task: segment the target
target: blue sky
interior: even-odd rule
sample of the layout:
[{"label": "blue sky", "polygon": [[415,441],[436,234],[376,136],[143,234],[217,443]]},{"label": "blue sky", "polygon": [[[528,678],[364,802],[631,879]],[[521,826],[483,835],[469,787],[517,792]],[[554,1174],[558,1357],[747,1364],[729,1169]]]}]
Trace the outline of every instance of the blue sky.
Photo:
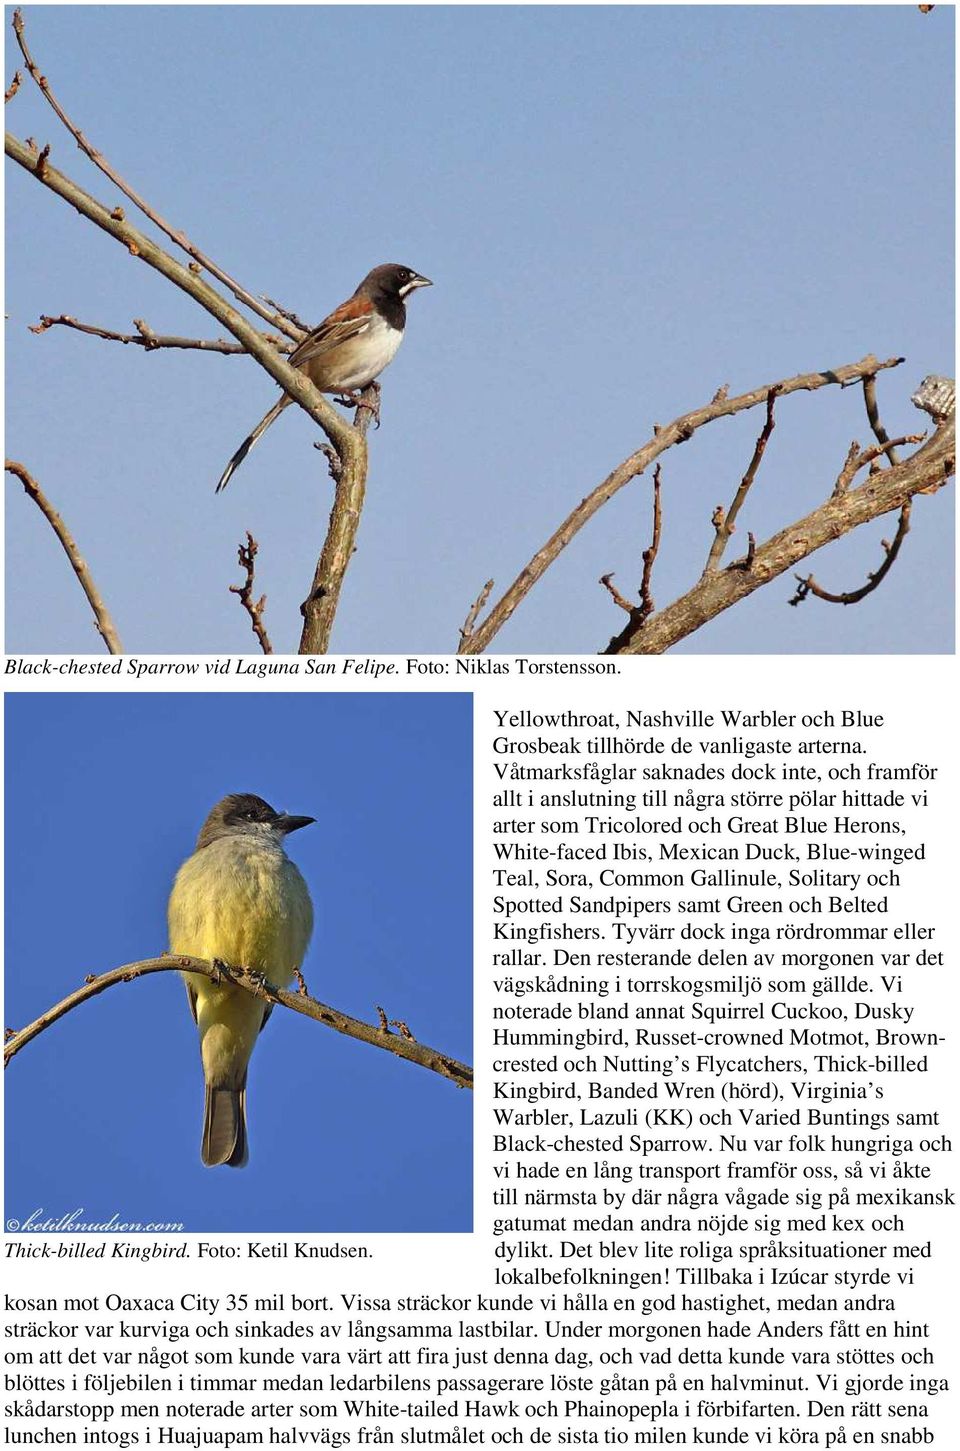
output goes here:
[{"label": "blue sky", "polygon": [[[437,285],[412,299],[407,340],[384,380],[383,427],[373,437],[369,496],[333,642],[339,651],[446,651],[483,581],[505,587],[571,507],[661,422],[707,401],[723,382],[736,392],[803,371],[903,353],[907,364],[878,381],[882,416],[893,435],[924,426],[908,397],[925,373],[953,371],[953,7],[702,7],[27,7],[28,38],[66,108],[128,178],[245,284],[318,321],[378,261],[399,260],[426,272]],[[44,311],[124,330],[141,316],[156,330],[216,336],[214,321],[10,164],[8,168],[8,452],[31,467],[71,525],[107,598],[128,651],[252,651],[255,642],[234,596],[236,546],[248,528],[260,539],[259,578],[277,648],[295,649],[303,601],[325,527],[331,490],[307,420],[288,411],[219,499],[212,488],[227,457],[276,396],[274,384],[248,359],[138,351],[56,330],[37,338],[26,330]],[[681,646],[682,652],[937,652],[952,646],[952,496],[918,499],[901,561],[881,589],[858,608],[787,607],[792,580],[766,587]],[[649,532],[649,479],[627,487],[575,542],[498,638],[498,650],[596,652],[623,622],[596,580],[611,569],[624,591],[636,585]],[[740,527],[763,538],[826,498],[852,438],[870,439],[858,388],[788,398]],[[664,459],[664,538],[653,590],[667,604],[700,576],[715,504],[732,498],[762,420],[754,413],[716,424]],[[8,484],[7,645],[14,651],[99,650],[83,599],[44,523],[16,484]],[[113,206],[119,194],[81,155],[28,84],[6,110],[14,131],[53,142],[52,160]],[[853,589],[880,561],[887,519],[820,553],[813,567],[828,588]]]},{"label": "blue sky", "polygon": [[[318,818],[288,844],[310,887],[318,923],[303,969],[310,993],[354,1016],[375,1022],[378,1002],[426,1043],[471,1062],[471,700],[467,695],[144,695],[6,696],[6,1024],[22,1025],[81,985],[85,976],[166,950],[166,900],[178,865],[190,853],[209,806],[229,791],[254,791],[278,808]],[[205,1169],[198,1158],[204,1092],[197,1040],[181,980],[171,972],[114,987],[70,1013],[22,1050],[6,1074],[6,1214],[22,1220],[34,1209],[54,1217],[81,1208],[85,1218],[181,1223],[195,1231],[464,1231],[471,1227],[472,1095],[436,1075],[277,1007],[252,1057],[248,1093],[251,1162],[241,1170]]]}]

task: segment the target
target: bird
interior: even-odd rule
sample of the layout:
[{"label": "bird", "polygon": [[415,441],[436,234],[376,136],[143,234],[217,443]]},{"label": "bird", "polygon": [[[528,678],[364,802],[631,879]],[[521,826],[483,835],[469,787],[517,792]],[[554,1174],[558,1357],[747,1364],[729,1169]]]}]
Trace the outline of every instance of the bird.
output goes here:
[{"label": "bird", "polygon": [[[168,903],[170,952],[259,971],[273,986],[286,987],[301,966],[313,929],[313,908],[308,888],[298,868],[285,853],[287,835],[315,822],[315,818],[278,812],[257,794],[228,794],[211,809],[202,827],[193,853],[178,870]],[[201,1153],[203,1164],[240,1167],[247,1162],[246,1083],[249,1058],[273,1005],[222,978],[218,983],[201,974],[182,972],[190,1007],[198,1032],[206,1090]]]},{"label": "bird", "polygon": [[[315,329],[308,333],[289,356],[289,364],[303,372],[320,391],[338,395],[354,393],[370,384],[390,364],[402,341],[406,319],[405,301],[415,290],[432,285],[431,280],[412,269],[398,264],[382,264],[372,269],[349,298],[328,315]],[[293,399],[285,392],[237,449],[222,474],[215,491],[221,492],[247,454]]]}]

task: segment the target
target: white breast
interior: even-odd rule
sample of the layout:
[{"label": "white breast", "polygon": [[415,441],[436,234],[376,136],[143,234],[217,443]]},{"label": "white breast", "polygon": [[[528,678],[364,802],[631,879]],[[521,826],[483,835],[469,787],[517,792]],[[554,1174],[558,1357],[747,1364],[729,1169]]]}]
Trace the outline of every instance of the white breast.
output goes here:
[{"label": "white breast", "polygon": [[393,328],[380,315],[375,315],[367,326],[354,339],[337,349],[338,376],[336,382],[336,391],[361,388],[378,376],[393,359],[403,338],[403,331]]}]

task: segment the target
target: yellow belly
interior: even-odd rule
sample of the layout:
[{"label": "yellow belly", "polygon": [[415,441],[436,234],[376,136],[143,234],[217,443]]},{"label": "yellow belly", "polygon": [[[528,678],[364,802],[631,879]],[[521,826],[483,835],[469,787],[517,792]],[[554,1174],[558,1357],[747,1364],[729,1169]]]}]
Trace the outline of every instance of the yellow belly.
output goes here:
[{"label": "yellow belly", "polygon": [[[307,887],[297,867],[279,851],[270,851],[234,838],[214,842],[187,860],[178,872],[170,899],[168,912],[170,951],[259,970],[275,986],[286,987],[303,960],[312,930],[313,912]],[[242,1085],[248,1060],[261,1027],[267,1004],[241,989],[194,974],[182,974],[194,998],[206,1081],[221,1085]]]}]

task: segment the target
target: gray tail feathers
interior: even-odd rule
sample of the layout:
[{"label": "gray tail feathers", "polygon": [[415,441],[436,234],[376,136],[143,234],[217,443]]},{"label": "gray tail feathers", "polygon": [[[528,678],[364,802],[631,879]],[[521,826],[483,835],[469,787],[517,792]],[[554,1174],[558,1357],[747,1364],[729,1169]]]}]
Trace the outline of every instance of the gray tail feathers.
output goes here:
[{"label": "gray tail feathers", "polygon": [[215,1086],[207,1083],[205,1095],[205,1108],[201,1155],[204,1165],[213,1166],[224,1164],[235,1167],[245,1165],[248,1157],[246,1125],[245,1084],[239,1088]]},{"label": "gray tail feathers", "polygon": [[220,492],[225,488],[233,474],[265,432],[292,400],[285,393],[266,414],[239,447],[228,463],[217,485],[216,492]]}]

